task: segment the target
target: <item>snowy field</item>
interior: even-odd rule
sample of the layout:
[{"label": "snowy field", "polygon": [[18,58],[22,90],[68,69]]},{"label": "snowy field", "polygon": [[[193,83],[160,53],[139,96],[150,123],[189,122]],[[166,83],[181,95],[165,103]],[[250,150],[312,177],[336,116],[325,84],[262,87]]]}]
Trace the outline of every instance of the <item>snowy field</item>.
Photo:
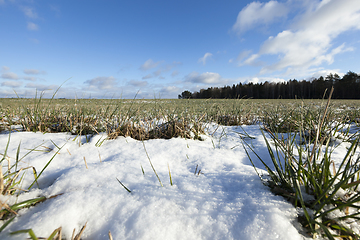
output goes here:
[{"label": "snowy field", "polygon": [[[18,216],[0,235],[0,239],[26,239],[27,234],[9,235],[10,232],[25,229],[32,229],[38,237],[47,237],[57,228],[62,227],[64,237],[69,240],[75,228],[77,233],[87,223],[82,239],[108,239],[109,230],[114,239],[258,239],[305,239],[296,220],[298,211],[280,196],[276,196],[261,183],[242,146],[239,134],[244,130],[255,139],[245,140],[254,147],[259,155],[270,162],[264,139],[257,125],[238,127],[220,127],[213,136],[207,135],[202,136],[204,141],[175,138],[168,140],[160,139],[141,142],[128,137],[120,137],[114,140],[107,140],[99,147],[95,146],[106,136],[96,135],[87,142],[83,136],[81,142],[72,135],[64,133],[49,133],[15,132],[11,134],[11,140],[7,154],[13,161],[20,142],[20,157],[36,146],[38,151],[34,151],[22,160],[22,167],[33,166],[39,172],[56,153],[56,156],[40,177],[36,187],[18,197],[2,196],[2,201],[11,204],[40,196],[49,197],[59,195],[28,209],[20,210]],[[26,188],[33,182],[34,177],[30,168],[26,173],[22,186]],[[2,133],[0,137],[1,154],[3,153],[8,140],[8,134]],[[333,156],[341,158],[346,150],[346,145],[337,149]],[[147,153],[163,185],[161,186],[151,166],[146,153]],[[119,179],[131,192],[126,191],[120,184]],[[170,184],[169,167],[171,172],[173,185]],[[216,126],[210,126],[209,132],[212,133]],[[264,170],[263,166],[257,161],[256,165]],[[62,147],[57,155],[57,146]]]}]

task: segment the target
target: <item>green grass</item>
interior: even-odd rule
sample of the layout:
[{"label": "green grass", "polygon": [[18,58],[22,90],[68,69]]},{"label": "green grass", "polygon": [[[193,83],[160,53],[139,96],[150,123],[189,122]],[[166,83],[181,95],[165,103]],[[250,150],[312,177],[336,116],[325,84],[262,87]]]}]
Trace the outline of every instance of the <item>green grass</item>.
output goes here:
[{"label": "green grass", "polygon": [[[264,165],[270,177],[269,181],[258,173],[262,181],[275,193],[283,196],[302,211],[299,220],[312,235],[320,234],[334,240],[334,236],[340,236],[344,239],[360,239],[348,226],[345,221],[358,219],[360,196],[357,188],[360,182],[359,158],[354,154],[359,144],[359,133],[349,134],[345,124],[353,123],[360,127],[360,100],[291,100],[211,99],[206,100],[194,99],[155,99],[151,100],[131,99],[44,99],[41,94],[32,99],[0,99],[0,132],[6,133],[15,125],[19,126],[18,131],[49,132],[70,132],[75,135],[84,135],[89,136],[101,133],[107,133],[95,144],[99,148],[104,141],[122,136],[129,136],[143,142],[145,152],[152,168],[161,186],[163,185],[146,150],[144,140],[159,138],[166,139],[178,137],[201,140],[201,135],[205,134],[207,126],[212,123],[228,126],[262,124],[262,129],[272,166],[268,166],[265,160],[260,158],[252,147],[244,140],[251,136],[242,135],[244,148],[253,164],[250,152],[254,153]],[[27,155],[20,157],[18,149],[15,163],[7,167],[7,172],[0,171],[0,193],[10,195],[19,194],[18,186],[22,180],[22,174],[30,169],[18,169],[18,162]],[[0,215],[2,220],[6,220],[0,228],[0,232],[15,219],[19,207],[29,207],[46,199],[41,197],[11,206],[2,203]],[[340,166],[336,168],[330,156],[334,148],[334,133],[340,130],[345,133],[341,141],[349,141],[351,145]],[[37,180],[55,157],[56,153],[38,174],[33,168],[34,180],[29,189],[37,184]],[[5,167],[8,145],[6,145],[0,163]],[[31,229],[18,231],[16,234],[27,233],[34,239],[35,235]],[[331,218],[331,213],[337,211],[343,212],[342,217]],[[203,174],[197,165],[194,174],[198,175]],[[216,131],[223,131],[220,136],[227,136],[223,128],[219,127]],[[173,185],[173,179],[168,165],[170,184]],[[121,186],[130,193],[129,189],[117,179]],[[146,173],[141,165],[142,175]],[[61,147],[54,144],[59,152]],[[35,148],[28,151],[36,151],[39,149]]]},{"label": "green grass", "polygon": [[[300,117],[305,116],[310,119],[316,119],[320,111],[322,100],[277,100],[225,99],[207,100],[191,99],[187,100],[175,99],[155,100],[95,99],[44,99],[40,97],[32,99],[1,99],[0,112],[0,131],[8,129],[12,125],[19,125],[24,131],[57,132],[70,132],[75,135],[88,135],[106,132],[111,139],[120,136],[130,136],[135,139],[142,140],[158,138],[182,137],[200,139],[200,135],[204,133],[204,128],[208,122],[215,122],[222,125],[245,125],[263,123],[275,132],[287,132],[298,128]],[[342,100],[336,100],[331,102],[332,115],[329,121],[348,122],[360,122],[360,101]]]},{"label": "green grass", "polygon": [[[268,151],[272,166],[268,165],[244,139],[243,143],[244,149],[263,183],[270,188],[272,192],[282,196],[294,205],[302,210],[299,220],[312,236],[321,235],[331,239],[337,237],[341,239],[360,239],[360,236],[351,229],[349,223],[354,222],[360,219],[360,193],[358,187],[360,183],[360,157],[356,152],[359,146],[360,136],[350,139],[351,144],[337,169],[331,155],[336,145],[330,144],[333,138],[333,134],[338,130],[339,125],[334,125],[332,113],[330,106],[331,93],[327,103],[318,114],[314,113],[309,118],[307,110],[294,121],[288,119],[285,123],[298,123],[288,129],[293,130],[284,139],[283,128],[271,128],[264,126],[263,135]],[[249,151],[254,153],[265,168],[270,178],[266,179],[258,173]],[[315,136],[309,136],[302,141],[304,131],[313,131]],[[344,135],[349,134],[345,130]],[[332,214],[337,211],[336,215]]]},{"label": "green grass", "polygon": [[[28,229],[20,230],[13,232],[9,233],[12,235],[28,234],[32,240],[44,239],[51,240],[61,240],[62,238],[62,227],[59,227],[52,232],[49,237],[45,238],[44,237],[38,238],[32,229]],[[71,238],[71,240],[80,240],[83,233],[86,227],[87,222],[81,229],[79,233],[75,235],[75,230],[74,228],[73,235]],[[109,231],[109,239],[112,239],[111,233]]]},{"label": "green grass", "polygon": [[[37,150],[41,145],[29,150],[24,156],[20,157],[20,148],[21,144],[18,146],[15,158],[15,162],[11,162],[11,161],[8,155],[8,149],[10,141],[11,135],[11,131],[9,134],[8,140],[3,153],[1,153],[2,157],[0,161],[0,194],[3,196],[11,196],[18,195],[25,191],[21,189],[20,185],[21,186],[24,174],[30,169],[32,170],[34,175],[34,179],[33,183],[29,186],[27,190],[30,190],[35,184],[41,175],[55,157],[61,149],[60,147],[56,153],[55,153],[43,168],[38,175],[35,167],[18,168],[19,163],[27,156],[32,152]],[[52,196],[48,198],[44,197],[39,197],[10,205],[9,205],[4,201],[0,200],[0,220],[3,220],[4,222],[0,228],[0,232],[4,230],[15,218],[17,214],[17,212],[21,209],[30,207],[42,202],[46,201],[47,199],[56,197],[57,196]]]}]

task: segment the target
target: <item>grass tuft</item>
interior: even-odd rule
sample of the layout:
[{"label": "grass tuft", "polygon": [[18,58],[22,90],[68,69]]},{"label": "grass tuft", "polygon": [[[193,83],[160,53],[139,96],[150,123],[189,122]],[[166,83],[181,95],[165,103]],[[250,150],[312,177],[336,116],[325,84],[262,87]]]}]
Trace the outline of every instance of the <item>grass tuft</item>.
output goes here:
[{"label": "grass tuft", "polygon": [[[242,142],[245,150],[250,160],[263,183],[270,188],[272,192],[283,197],[292,203],[296,207],[300,207],[302,214],[300,220],[313,236],[322,235],[330,239],[337,237],[344,239],[359,239],[360,236],[351,229],[350,224],[356,222],[360,219],[360,193],[358,187],[360,183],[359,177],[360,171],[360,156],[355,154],[359,146],[360,138],[353,140],[337,170],[334,166],[334,162],[331,159],[331,154],[334,148],[330,143],[332,135],[330,134],[321,138],[321,132],[333,132],[326,123],[329,113],[330,94],[328,101],[322,115],[319,116],[317,125],[313,124],[313,130],[316,134],[315,139],[307,141],[303,144],[296,141],[302,137],[303,128],[299,128],[299,131],[289,134],[286,139],[282,137],[284,135],[274,132],[265,126],[263,131],[263,135],[268,151],[271,160],[272,166],[269,166],[243,138]],[[263,178],[257,171],[253,161],[247,149],[250,149],[261,162],[269,174],[270,179]],[[270,138],[271,142],[267,139]]]},{"label": "grass tuft", "polygon": [[[20,142],[17,150],[15,160],[12,164],[8,154],[7,155],[11,136],[11,132],[10,130],[7,143],[5,147],[5,150],[0,161],[0,192],[1,196],[9,196],[17,194],[21,194],[25,190],[21,190],[20,186],[22,182],[24,174],[27,169],[33,169],[34,179],[33,183],[29,186],[28,190],[30,190],[35,183],[37,184],[38,179],[44,171],[61,149],[60,147],[58,150],[44,167],[38,175],[35,167],[30,167],[22,168],[18,169],[19,162],[23,159],[29,154],[37,149],[40,145],[34,148],[29,150],[23,157],[20,157]],[[6,201],[0,200],[0,220],[5,221],[0,228],[0,232],[4,230],[14,219],[17,215],[17,211],[21,209],[31,207],[50,198],[39,197],[32,199],[28,200],[18,203],[11,205],[7,205]],[[4,168],[3,164],[6,162],[7,164],[7,169],[4,173]],[[52,198],[57,196],[52,196]]]}]

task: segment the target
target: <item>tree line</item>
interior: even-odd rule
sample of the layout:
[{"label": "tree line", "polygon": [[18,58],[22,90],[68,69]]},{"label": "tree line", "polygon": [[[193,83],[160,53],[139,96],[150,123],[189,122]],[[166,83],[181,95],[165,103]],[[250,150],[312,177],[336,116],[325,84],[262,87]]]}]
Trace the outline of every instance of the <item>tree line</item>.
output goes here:
[{"label": "tree line", "polygon": [[332,97],[334,99],[360,99],[360,75],[354,72],[350,71],[341,78],[336,74],[331,73],[324,78],[323,76],[306,81],[306,80],[299,81],[295,79],[284,82],[275,83],[271,82],[258,83],[234,84],[232,86],[216,87],[211,87],[207,89],[201,89],[193,93],[187,90],[178,95],[178,99],[210,99],[208,98],[217,99],[238,99],[242,98],[265,99],[318,99],[323,98],[325,90],[334,87],[334,91]]}]

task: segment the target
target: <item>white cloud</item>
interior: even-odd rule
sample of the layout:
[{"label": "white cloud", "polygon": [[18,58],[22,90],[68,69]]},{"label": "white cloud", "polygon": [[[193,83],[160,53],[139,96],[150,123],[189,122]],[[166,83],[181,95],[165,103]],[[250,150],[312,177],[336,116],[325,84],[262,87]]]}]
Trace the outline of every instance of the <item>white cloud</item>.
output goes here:
[{"label": "white cloud", "polygon": [[130,85],[137,87],[143,87],[147,85],[149,83],[146,81],[139,81],[135,80],[131,80],[127,83]]},{"label": "white cloud", "polygon": [[177,76],[177,75],[180,73],[176,70],[172,72],[171,75],[173,77]]},{"label": "white cloud", "polygon": [[9,71],[10,69],[10,68],[6,66],[2,66],[2,71]]},{"label": "white cloud", "polygon": [[252,28],[256,25],[263,24],[268,24],[272,22],[281,17],[286,16],[288,12],[288,8],[284,3],[280,3],[276,1],[270,1],[266,3],[254,2],[249,4],[239,12],[236,22],[233,26],[233,30],[239,33],[242,33]]},{"label": "white cloud", "polygon": [[32,22],[28,22],[27,27],[28,30],[35,31],[39,29],[38,25]]},{"label": "white cloud", "polygon": [[26,74],[32,75],[36,75],[40,73],[39,70],[33,69],[26,69],[22,71]]},{"label": "white cloud", "polygon": [[36,81],[36,78],[34,77],[23,77],[24,80],[35,81]]},{"label": "white cloud", "polygon": [[27,69],[23,70],[24,73],[28,75],[33,75],[46,74],[46,72],[44,71],[40,71],[36,69]]},{"label": "white cloud", "polygon": [[312,78],[319,78],[321,76],[325,77],[329,75],[330,73],[335,74],[339,74],[337,75],[342,76],[345,74],[343,73],[338,69],[321,69],[323,70],[318,70],[318,71],[313,73],[311,77]]},{"label": "white cloud", "polygon": [[246,64],[253,64],[263,55],[276,55],[281,59],[273,64],[264,66],[261,70],[260,74],[277,71],[287,70],[287,74],[298,72],[299,73],[306,71],[311,67],[320,65],[324,63],[330,64],[333,63],[335,55],[348,51],[352,51],[352,47],[347,47],[344,43],[339,46],[334,46],[333,42],[335,38],[344,32],[351,30],[360,30],[360,5],[357,1],[349,0],[326,0],[328,1],[315,2],[301,15],[295,17],[297,20],[290,29],[282,31],[274,37],[270,37],[264,43],[257,54],[252,55],[243,62]]},{"label": "white cloud", "polygon": [[165,77],[161,76],[164,72],[168,72],[170,71],[177,66],[183,64],[180,62],[174,62],[170,64],[164,64],[163,65],[164,61],[155,62],[151,59],[149,59],[139,68],[144,71],[151,69],[158,68],[152,74],[148,74],[145,76],[141,78],[143,79],[147,79],[155,77],[159,77],[161,79],[165,79],[163,78]]},{"label": "white cloud", "polygon": [[6,82],[2,82],[1,85],[2,86],[14,88],[20,87],[23,83],[18,81],[4,81]]},{"label": "white cloud", "polygon": [[180,88],[175,86],[165,86],[167,87],[163,87],[160,91],[160,92],[163,98],[164,97],[169,98],[169,96],[172,97],[177,95],[175,94],[178,94],[180,90]]},{"label": "white cloud", "polygon": [[216,73],[208,72],[200,74],[196,72],[193,72],[191,73],[185,77],[185,81],[188,82],[196,83],[211,84],[217,84],[226,81],[219,75],[221,74]]},{"label": "white cloud", "polygon": [[[253,54],[242,63],[245,64],[255,66],[261,65],[261,64],[258,59],[259,58],[259,54]],[[241,63],[238,65],[242,65]]]},{"label": "white cloud", "polygon": [[148,79],[153,77],[152,74],[148,74],[145,76],[141,78],[143,79]]},{"label": "white cloud", "polygon": [[159,62],[155,62],[151,59],[149,59],[142,65],[141,65],[140,69],[145,71],[150,69],[155,68],[161,63]]},{"label": "white cloud", "polygon": [[115,78],[111,76],[109,77],[97,77],[90,80],[86,80],[84,83],[88,85],[90,89],[110,90],[113,89],[116,87],[117,83]]},{"label": "white cloud", "polygon": [[281,78],[273,77],[263,77],[259,78],[257,77],[253,77],[249,79],[245,79],[247,80],[242,83],[254,83],[254,84],[267,82],[272,83],[279,83],[286,82],[286,80]]},{"label": "white cloud", "polygon": [[[245,50],[241,52],[236,59],[237,62],[239,62],[239,65],[243,65],[241,63],[243,59],[244,59],[250,55],[252,51],[250,50]],[[230,62],[234,61],[231,59],[232,60],[228,62]]]},{"label": "white cloud", "polygon": [[199,58],[198,62],[204,64],[202,65],[206,65],[207,58],[208,60],[213,54],[208,52],[206,53],[205,54],[202,58]]},{"label": "white cloud", "polygon": [[1,78],[6,79],[16,80],[20,78],[17,76],[17,74],[10,72],[6,72],[8,73],[3,73],[1,76]]},{"label": "white cloud", "polygon": [[21,7],[21,9],[26,16],[30,18],[36,19],[38,17],[37,14],[33,8],[29,7]]},{"label": "white cloud", "polygon": [[47,91],[54,90],[54,91],[60,87],[57,85],[47,85],[41,84],[29,83],[24,87],[27,88],[33,88],[39,91]]},{"label": "white cloud", "polygon": [[153,73],[153,76],[156,77],[160,76],[161,74],[164,70],[163,69],[159,69]]},{"label": "white cloud", "polygon": [[159,67],[159,69],[153,73],[154,78],[155,77],[159,76],[161,77],[160,78],[164,79],[161,75],[162,73],[171,71],[173,68],[178,67],[176,66],[183,64],[180,62],[175,62],[175,61],[171,64],[167,64],[164,66]]}]

